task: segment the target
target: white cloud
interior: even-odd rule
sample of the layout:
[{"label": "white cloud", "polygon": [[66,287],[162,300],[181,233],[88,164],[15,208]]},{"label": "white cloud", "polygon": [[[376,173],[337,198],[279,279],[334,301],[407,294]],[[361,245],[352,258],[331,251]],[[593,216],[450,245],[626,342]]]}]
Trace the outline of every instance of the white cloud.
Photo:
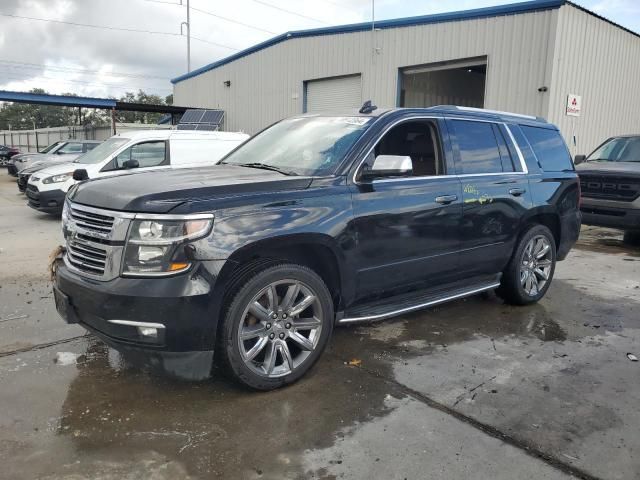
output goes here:
[{"label": "white cloud", "polygon": [[[54,93],[70,92],[92,96],[120,95],[125,92],[139,89],[163,95],[172,92],[169,79],[186,72],[186,39],[180,36],[180,23],[186,20],[186,8],[178,5],[179,0],[4,0],[0,4],[0,13],[71,22],[170,33],[166,35],[108,30],[0,16],[0,89],[22,90],[39,87]],[[371,0],[192,0],[191,27],[193,36],[218,45],[192,40],[192,68],[197,68],[286,31],[365,21],[371,19]],[[376,18],[382,19],[480,7],[510,2],[508,0],[459,0],[454,3],[431,0],[376,0]],[[585,0],[579,2],[616,21],[626,21],[632,29],[640,16],[636,0]],[[250,25],[257,26],[260,30],[229,22],[196,10],[206,11]],[[299,14],[286,13],[286,9]],[[229,49],[219,45],[234,47]]]}]

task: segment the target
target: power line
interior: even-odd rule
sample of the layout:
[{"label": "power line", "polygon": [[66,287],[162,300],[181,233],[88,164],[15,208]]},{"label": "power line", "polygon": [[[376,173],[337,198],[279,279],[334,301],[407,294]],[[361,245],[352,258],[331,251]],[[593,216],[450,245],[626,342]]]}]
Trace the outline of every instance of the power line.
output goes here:
[{"label": "power line", "polygon": [[289,10],[282,8],[260,0],[250,0],[257,3],[268,7],[274,9],[293,15],[310,20],[324,24],[328,24],[327,22],[320,20],[316,18],[305,15]]},{"label": "power line", "polygon": [[[24,16],[0,13],[0,16],[18,19],[47,22],[87,28],[102,29],[127,32],[140,33],[178,37],[183,37],[180,33],[136,29],[121,27],[117,27],[101,25],[89,24],[50,19]],[[196,40],[223,48],[235,51],[239,50],[237,48],[192,36]]]},{"label": "power line", "polygon": [[[278,33],[260,27],[242,22],[238,20],[233,19],[205,10],[196,7],[190,6],[191,10],[199,12],[219,19],[228,22],[240,25],[249,28],[275,35]],[[143,0],[147,2],[178,6],[185,6],[182,4],[167,1],[157,0]]]},{"label": "power line", "polygon": [[150,75],[138,74],[134,74],[111,71],[108,72],[74,67],[65,67],[42,64],[22,62],[0,59],[0,64],[10,64],[7,66],[26,69],[43,69],[62,72],[68,72],[84,74],[96,74],[114,77],[139,78],[163,80],[164,81],[169,80],[169,77],[165,77]]},{"label": "power line", "polygon": [[189,7],[193,10],[228,22],[233,23],[244,26],[248,28],[254,29],[260,31],[271,34],[276,35],[277,33],[269,30],[242,22],[232,19],[210,12],[194,7]]}]

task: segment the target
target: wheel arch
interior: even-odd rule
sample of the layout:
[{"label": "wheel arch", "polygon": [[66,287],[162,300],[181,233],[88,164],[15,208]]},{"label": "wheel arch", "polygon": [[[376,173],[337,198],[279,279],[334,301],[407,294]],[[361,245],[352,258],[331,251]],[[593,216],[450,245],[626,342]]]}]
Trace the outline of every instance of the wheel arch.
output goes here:
[{"label": "wheel arch", "polygon": [[556,252],[559,247],[562,237],[562,232],[560,216],[557,212],[550,210],[539,210],[533,212],[523,220],[521,230],[520,228],[519,237],[520,237],[528,230],[530,226],[538,224],[546,226],[553,234],[556,248]]},{"label": "wheel arch", "polygon": [[305,266],[311,269],[321,277],[327,286],[332,296],[335,311],[340,310],[344,293],[344,288],[349,283],[345,280],[344,255],[333,238],[326,234],[310,233],[283,235],[260,240],[246,245],[234,252],[229,258],[228,264],[233,271],[226,273],[231,278],[244,275],[256,268],[265,268],[271,264],[288,262]]}]

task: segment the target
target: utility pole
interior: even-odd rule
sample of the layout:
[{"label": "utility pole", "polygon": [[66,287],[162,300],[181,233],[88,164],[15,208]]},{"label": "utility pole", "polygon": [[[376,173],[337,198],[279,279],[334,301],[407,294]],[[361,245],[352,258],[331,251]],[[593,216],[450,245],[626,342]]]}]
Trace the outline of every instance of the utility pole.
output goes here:
[{"label": "utility pole", "polygon": [[[191,66],[190,53],[190,0],[186,0],[187,19],[186,22],[182,22],[180,26],[181,31],[181,35],[184,35],[182,28],[184,26],[186,26],[187,46],[187,72],[191,71],[190,64]],[[183,0],[180,0],[180,5],[183,5]]]}]

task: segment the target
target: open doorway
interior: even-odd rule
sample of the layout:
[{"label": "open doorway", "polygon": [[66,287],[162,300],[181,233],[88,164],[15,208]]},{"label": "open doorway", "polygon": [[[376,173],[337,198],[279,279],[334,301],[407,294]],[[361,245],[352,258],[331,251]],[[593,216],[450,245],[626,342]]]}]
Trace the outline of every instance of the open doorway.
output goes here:
[{"label": "open doorway", "polygon": [[438,105],[454,105],[483,108],[484,102],[487,67],[487,57],[478,57],[477,58],[435,63],[426,65],[407,67],[400,70],[400,90],[399,107],[428,107]]}]

